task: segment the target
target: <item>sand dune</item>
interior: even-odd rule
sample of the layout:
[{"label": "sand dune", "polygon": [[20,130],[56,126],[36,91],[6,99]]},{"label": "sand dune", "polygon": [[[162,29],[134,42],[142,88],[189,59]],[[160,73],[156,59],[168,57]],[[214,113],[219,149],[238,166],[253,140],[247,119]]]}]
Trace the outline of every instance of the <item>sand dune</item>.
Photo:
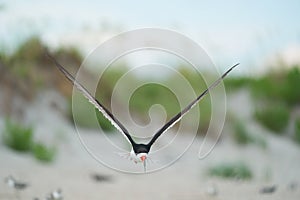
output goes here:
[{"label": "sand dune", "polygon": [[[48,107],[50,99],[57,99],[56,93],[49,93],[45,99],[42,94],[35,102],[28,106],[27,118],[35,124],[37,139],[57,143],[59,150],[55,162],[48,164],[41,163],[28,154],[24,154],[12,151],[0,143],[0,150],[0,199],[14,199],[14,191],[1,181],[7,176],[11,175],[30,184],[28,188],[20,193],[21,199],[32,199],[36,197],[41,198],[57,188],[61,188],[65,199],[79,200],[84,199],[94,200],[101,199],[223,199],[299,199],[300,194],[300,168],[300,148],[288,138],[276,136],[265,133],[268,143],[267,150],[251,145],[242,147],[235,144],[229,137],[230,133],[225,128],[221,140],[208,157],[202,160],[196,158],[203,138],[197,138],[189,149],[180,159],[170,166],[153,173],[138,175],[123,173],[113,170],[99,163],[84,149],[77,136],[75,128],[58,111]],[[244,161],[253,170],[254,178],[249,181],[227,180],[216,178],[212,178],[207,175],[207,168],[224,161]],[[90,130],[80,130],[83,140],[88,142],[93,147],[93,151],[101,155],[106,153],[113,155],[103,134]],[[142,171],[142,167],[117,156],[113,156],[111,163],[118,163],[123,168],[133,165],[133,169]],[[171,147],[156,158],[158,162],[171,159],[175,148]],[[276,185],[276,191],[271,194],[260,194],[261,187]],[[188,134],[178,135],[178,145],[181,140],[184,146],[191,139]],[[123,137],[116,133],[112,135],[113,141],[123,142]],[[92,177],[94,173],[106,177],[104,181],[96,181]],[[4,118],[0,117],[0,128],[2,131]],[[253,125],[252,129],[261,131],[259,127]],[[165,137],[161,142],[162,144],[170,138]],[[228,105],[228,109],[235,109],[234,106]],[[247,113],[242,114],[247,117]],[[171,133],[169,137],[173,137]]]}]

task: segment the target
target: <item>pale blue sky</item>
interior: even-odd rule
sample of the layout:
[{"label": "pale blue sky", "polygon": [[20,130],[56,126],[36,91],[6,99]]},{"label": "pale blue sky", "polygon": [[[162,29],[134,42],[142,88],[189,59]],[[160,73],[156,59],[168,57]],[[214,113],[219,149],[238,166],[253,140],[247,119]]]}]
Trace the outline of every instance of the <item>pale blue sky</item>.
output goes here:
[{"label": "pale blue sky", "polygon": [[241,1],[234,0],[220,1],[213,0],[165,1],[153,0],[149,1],[133,0],[126,1],[116,0],[105,1],[101,0],[87,1],[61,1],[57,0],[47,1],[30,0],[22,1],[13,0],[0,2],[1,8],[0,15],[0,41],[1,49],[11,50],[14,45],[33,33],[39,34],[45,40],[51,43],[75,45],[83,48],[90,52],[100,41],[93,41],[93,34],[98,34],[106,31],[105,39],[121,32],[144,27],[154,27],[171,29],[186,35],[201,45],[208,53],[216,64],[229,65],[237,61],[258,68],[280,55],[293,59],[300,54],[300,1],[294,0],[279,1],[263,0]]}]

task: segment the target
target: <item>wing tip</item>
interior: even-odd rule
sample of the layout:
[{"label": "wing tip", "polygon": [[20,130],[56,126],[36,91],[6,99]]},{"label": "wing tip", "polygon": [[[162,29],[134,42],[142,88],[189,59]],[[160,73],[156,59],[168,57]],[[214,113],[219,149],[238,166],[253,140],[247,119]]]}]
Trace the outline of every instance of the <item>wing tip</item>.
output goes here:
[{"label": "wing tip", "polygon": [[55,61],[54,57],[51,55],[50,54],[48,51],[45,51],[45,56],[49,59],[53,61]]},{"label": "wing tip", "polygon": [[239,65],[241,64],[239,63],[237,63],[231,67],[228,71],[229,72],[233,69]]},{"label": "wing tip", "polygon": [[67,76],[71,76],[72,77],[70,73],[55,59],[52,55],[47,52],[45,52],[46,57],[51,60],[60,71]]},{"label": "wing tip", "polygon": [[238,66],[239,64],[240,66],[240,63],[236,63],[232,68],[232,69]]},{"label": "wing tip", "polygon": [[226,75],[227,77],[227,74],[233,70],[233,69],[239,65],[241,64],[239,63],[237,63],[230,68],[228,69],[230,70],[228,70],[223,74],[221,78],[223,79]]}]

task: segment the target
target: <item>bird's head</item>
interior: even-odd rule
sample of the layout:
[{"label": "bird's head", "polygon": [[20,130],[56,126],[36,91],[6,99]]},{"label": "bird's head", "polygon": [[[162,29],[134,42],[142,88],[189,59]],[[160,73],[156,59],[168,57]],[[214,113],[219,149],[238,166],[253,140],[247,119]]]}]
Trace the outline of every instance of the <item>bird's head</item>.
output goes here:
[{"label": "bird's head", "polygon": [[15,182],[16,182],[14,178],[11,176],[9,176],[5,178],[5,183],[12,187],[13,185],[14,187]]},{"label": "bird's head", "polygon": [[138,153],[137,156],[140,161],[140,162],[144,162],[147,158],[148,154],[146,153]]},{"label": "bird's head", "polygon": [[147,158],[149,150],[150,150],[148,146],[144,144],[136,144],[133,148],[133,150],[134,152],[138,162],[144,162]]}]

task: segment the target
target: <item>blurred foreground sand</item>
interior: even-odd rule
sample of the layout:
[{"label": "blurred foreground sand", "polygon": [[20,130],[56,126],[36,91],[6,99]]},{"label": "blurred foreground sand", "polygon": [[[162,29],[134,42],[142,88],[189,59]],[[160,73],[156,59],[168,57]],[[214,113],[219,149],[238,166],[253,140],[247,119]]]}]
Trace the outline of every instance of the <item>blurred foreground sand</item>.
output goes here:
[{"label": "blurred foreground sand", "polygon": [[[44,164],[37,161],[30,155],[17,153],[0,144],[0,199],[14,199],[13,191],[5,185],[3,180],[6,176],[11,175],[30,184],[30,187],[21,193],[21,199],[32,199],[36,197],[41,198],[57,188],[61,188],[65,199],[79,200],[84,199],[92,200],[107,199],[226,199],[284,199],[295,200],[300,198],[300,148],[288,138],[266,134],[268,145],[267,149],[262,149],[256,146],[249,145],[244,147],[237,146],[226,135],[230,134],[224,130],[223,137],[211,154],[203,160],[198,160],[197,155],[202,138],[198,138],[187,152],[174,164],[160,171],[148,174],[140,175],[127,174],[114,171],[98,163],[84,150],[75,133],[76,131],[71,124],[56,111],[47,108],[48,103],[40,99],[35,104],[31,105],[31,112],[28,117],[37,122],[35,126],[38,137],[42,138],[44,133],[48,134],[57,129],[63,130],[64,138],[60,143],[57,160],[50,164]],[[254,178],[249,181],[243,181],[227,180],[208,177],[206,173],[207,168],[224,161],[244,161],[253,170]],[[84,140],[97,141],[96,151],[105,152],[107,144],[101,139],[103,135],[90,130],[84,130]],[[111,177],[110,181],[96,182],[90,177],[94,172]],[[262,187],[276,185],[278,190],[271,194],[260,194],[259,191]],[[218,193],[213,197],[208,192],[213,186]],[[189,140],[188,134],[184,136],[179,136],[182,141]],[[2,131],[4,118],[0,118],[0,128]],[[120,165],[128,161],[120,158]],[[294,189],[290,189],[290,184],[297,184]],[[116,133],[113,137],[124,138]]]}]

